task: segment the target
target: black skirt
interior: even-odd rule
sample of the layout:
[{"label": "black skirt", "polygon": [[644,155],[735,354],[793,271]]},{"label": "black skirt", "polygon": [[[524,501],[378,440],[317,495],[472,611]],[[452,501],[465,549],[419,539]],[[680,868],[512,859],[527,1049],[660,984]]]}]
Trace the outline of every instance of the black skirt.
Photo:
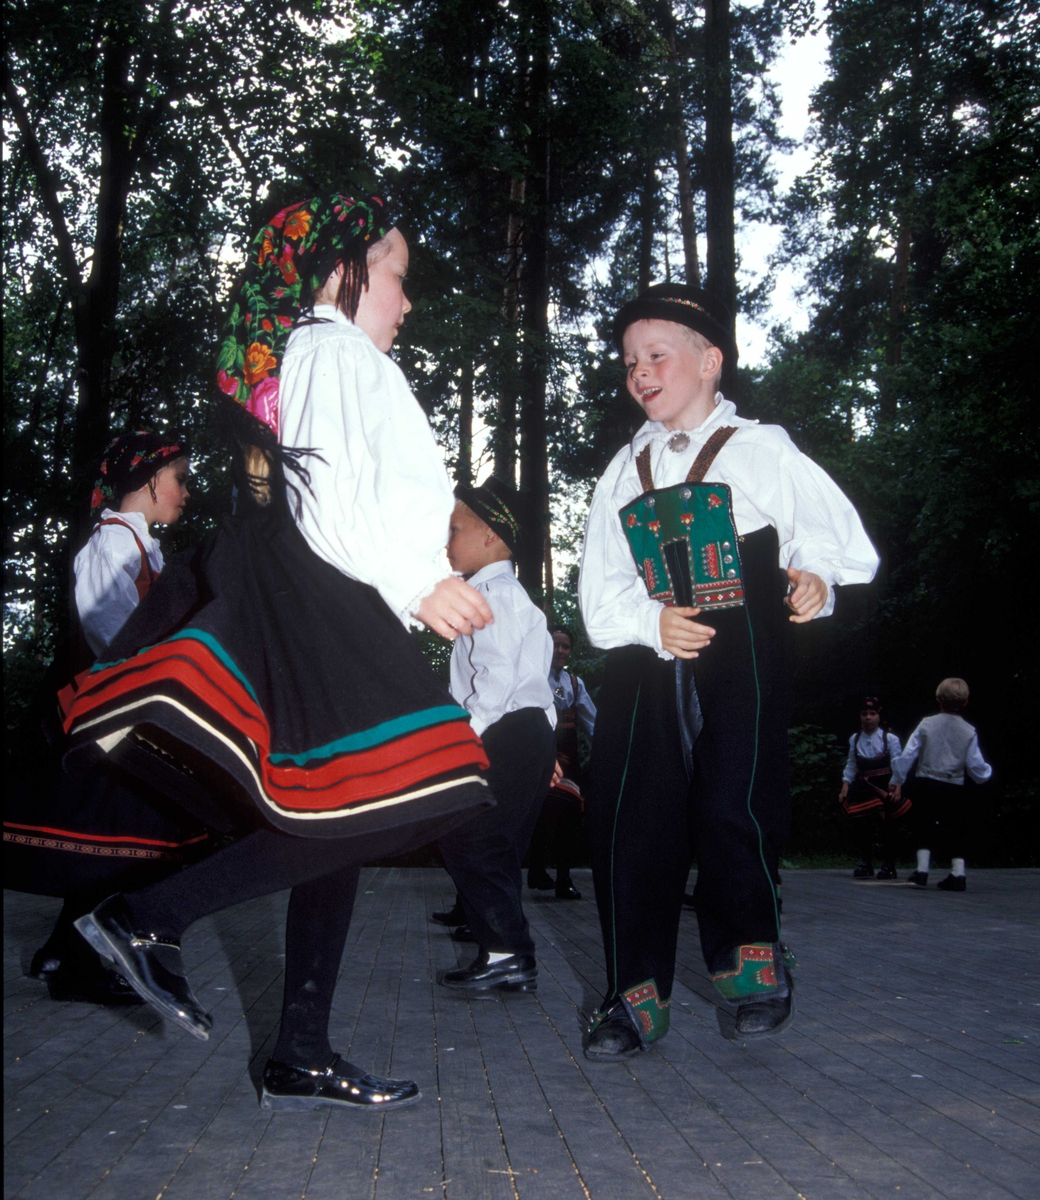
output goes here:
[{"label": "black skirt", "polygon": [[85,890],[118,891],[146,885],[209,852],[213,843],[209,831],[166,797],[107,765],[74,779],[68,777],[57,760],[31,777],[10,782],[4,798],[4,887],[39,895],[63,897]]},{"label": "black skirt", "polygon": [[202,548],[170,561],[146,597],[77,695],[66,722],[71,747],[65,763],[72,772],[104,755],[172,797],[217,829],[242,829],[259,822],[304,837],[351,837],[418,823],[456,825],[461,815],[493,803],[482,774],[488,760],[464,710],[452,700],[405,629],[373,588],[348,578],[313,552],[281,506],[227,519]]}]

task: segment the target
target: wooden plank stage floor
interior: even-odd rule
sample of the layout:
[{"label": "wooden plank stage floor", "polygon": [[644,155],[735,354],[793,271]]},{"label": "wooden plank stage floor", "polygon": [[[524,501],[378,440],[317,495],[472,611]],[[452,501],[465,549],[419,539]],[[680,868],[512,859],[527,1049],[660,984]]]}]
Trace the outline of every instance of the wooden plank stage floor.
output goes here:
[{"label": "wooden plank stage floor", "polygon": [[539,940],[541,972],[538,995],[467,1001],[435,985],[436,973],[470,956],[426,917],[452,899],[447,877],[440,870],[367,869],[332,1018],[335,1047],[372,1069],[420,1080],[423,1101],[398,1113],[269,1114],[257,1108],[256,1080],[273,1041],[279,1010],[282,895],[232,909],[194,927],[185,946],[193,982],[216,1014],[214,1036],[202,1044],[164,1024],[147,1007],[118,1011],[49,1001],[45,988],[22,973],[56,913],[57,901],[5,893],[6,1196],[49,1200],[362,1200],[571,1200],[840,1200],[871,1197],[989,1200],[1040,1197],[1040,871],[974,871],[966,895],[852,881],[844,871],[785,871],[785,934],[798,954],[796,1023],[776,1040],[729,1044],[718,1035],[692,914],[684,914],[672,1031],[656,1051],[624,1064],[592,1065],[581,1056],[581,1011],[594,1007],[603,977],[600,939],[588,872],[576,876],[587,899],[570,903],[530,892],[529,912]]}]

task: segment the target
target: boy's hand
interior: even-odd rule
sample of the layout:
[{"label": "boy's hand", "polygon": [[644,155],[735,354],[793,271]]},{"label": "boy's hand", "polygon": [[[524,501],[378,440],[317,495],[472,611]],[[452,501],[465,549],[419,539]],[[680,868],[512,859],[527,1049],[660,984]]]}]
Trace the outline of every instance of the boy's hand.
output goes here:
[{"label": "boy's hand", "polygon": [[839,802],[845,800],[848,794],[849,788],[847,781],[843,781],[839,796]]},{"label": "boy's hand", "polygon": [[462,635],[471,635],[475,629],[481,629],[493,622],[494,618],[483,596],[457,576],[450,576],[437,583],[433,591],[424,597],[414,615],[433,631],[450,640]]},{"label": "boy's hand", "polygon": [[557,786],[564,777],[563,769],[558,759],[557,761],[556,759],[550,785],[553,787]]},{"label": "boy's hand", "polygon": [[888,794],[891,800],[897,803],[901,800],[901,785],[895,784],[890,787]]},{"label": "boy's hand", "polygon": [[821,610],[826,602],[828,594],[827,585],[821,577],[811,572],[788,567],[786,573],[793,588],[784,601],[792,611],[791,621],[795,623],[805,623],[814,618]]},{"label": "boy's hand", "polygon": [[698,657],[698,651],[709,645],[715,632],[713,628],[696,623],[691,619],[701,613],[700,607],[667,607],[662,610],[659,621],[663,648],[679,659],[692,659]]}]

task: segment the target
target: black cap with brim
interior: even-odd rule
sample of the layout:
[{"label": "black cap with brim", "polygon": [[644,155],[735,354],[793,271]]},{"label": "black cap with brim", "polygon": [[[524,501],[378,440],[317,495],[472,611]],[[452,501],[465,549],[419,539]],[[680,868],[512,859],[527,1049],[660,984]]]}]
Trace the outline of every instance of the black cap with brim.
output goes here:
[{"label": "black cap with brim", "polygon": [[727,306],[716,297],[701,289],[679,284],[656,284],[646,289],[639,296],[622,307],[615,318],[612,331],[614,342],[619,353],[623,353],[623,337],[626,329],[636,321],[647,319],[668,321],[686,326],[701,334],[712,344],[722,350],[727,366],[735,367],[738,357],[736,342],[730,330],[731,319]]},{"label": "black cap with brim", "polygon": [[516,554],[523,529],[521,497],[516,489],[492,476],[478,487],[459,483],[454,489],[454,496],[468,507],[503,540],[512,555]]}]

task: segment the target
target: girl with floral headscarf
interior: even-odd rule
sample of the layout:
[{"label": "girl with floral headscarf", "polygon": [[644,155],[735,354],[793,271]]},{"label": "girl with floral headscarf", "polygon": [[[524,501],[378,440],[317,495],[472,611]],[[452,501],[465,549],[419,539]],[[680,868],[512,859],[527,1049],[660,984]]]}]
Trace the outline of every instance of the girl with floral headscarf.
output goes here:
[{"label": "girl with floral headscarf", "polygon": [[113,660],[80,694],[69,718],[74,757],[95,754],[99,745],[218,825],[246,836],[164,884],[108,900],[80,923],[85,936],[114,959],[141,996],[197,1037],[207,1039],[212,1022],[182,974],[178,938],[198,917],[273,891],[292,888],[287,925],[285,989],[280,1037],[264,1073],[262,1104],[267,1108],[304,1108],[322,1104],[392,1107],[418,1098],[414,1082],[377,1079],[332,1054],[326,1027],[361,862],[425,843],[490,802],[482,774],[487,758],[466,717],[431,671],[406,629],[422,623],[452,638],[492,619],[483,599],[450,572],[444,553],[453,498],[443,461],[421,409],[387,353],[410,307],[402,289],[409,251],[379,198],[332,195],[289,206],[258,233],[232,303],[216,376],[235,446],[236,510],[190,567],[165,571],[130,635],[110,647]]}]

